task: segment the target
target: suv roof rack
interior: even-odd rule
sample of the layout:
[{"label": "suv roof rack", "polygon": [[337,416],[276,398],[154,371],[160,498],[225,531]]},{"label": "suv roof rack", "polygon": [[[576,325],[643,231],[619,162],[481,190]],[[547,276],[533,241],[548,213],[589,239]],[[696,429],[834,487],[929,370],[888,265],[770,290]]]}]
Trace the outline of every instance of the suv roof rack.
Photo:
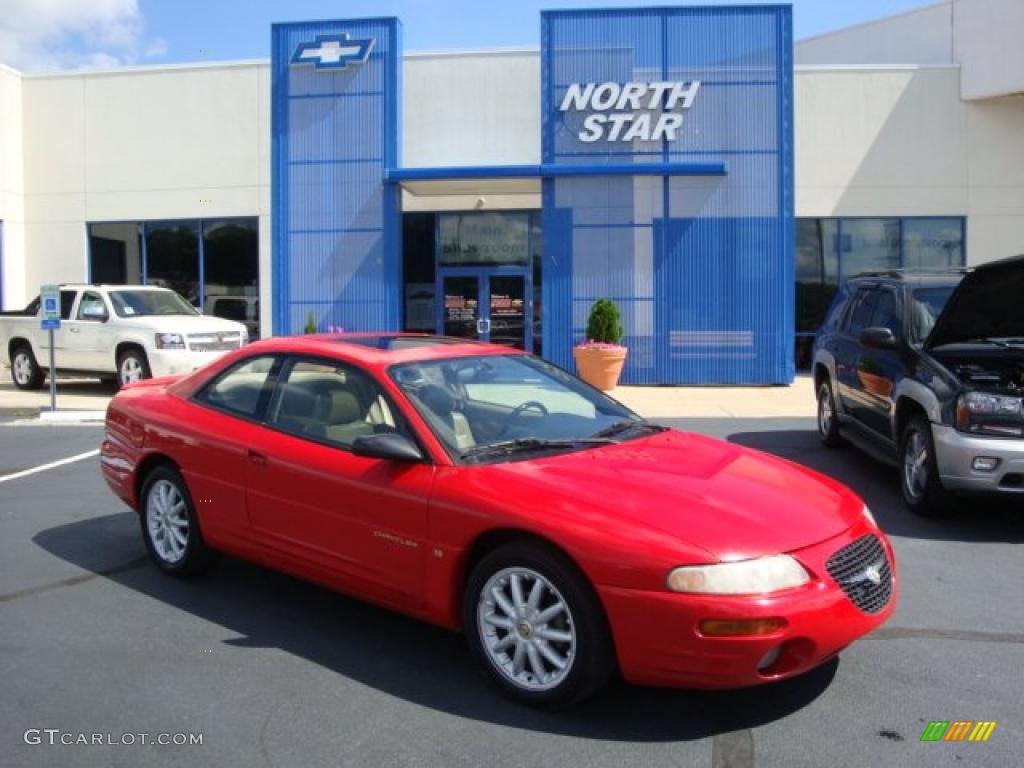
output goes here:
[{"label": "suv roof rack", "polygon": [[970,267],[940,267],[938,268],[918,268],[904,269],[906,268],[861,272],[853,275],[847,279],[866,278],[877,278],[881,277],[898,278],[920,276],[936,276],[960,274],[964,274],[969,271]]}]

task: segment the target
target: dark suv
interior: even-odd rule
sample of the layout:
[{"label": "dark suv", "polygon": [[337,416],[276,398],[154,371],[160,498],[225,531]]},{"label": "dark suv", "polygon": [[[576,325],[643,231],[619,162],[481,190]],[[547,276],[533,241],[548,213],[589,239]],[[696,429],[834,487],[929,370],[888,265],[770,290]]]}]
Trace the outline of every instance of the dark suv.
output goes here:
[{"label": "dark suv", "polygon": [[969,269],[942,273],[889,272],[856,276],[841,286],[814,344],[814,375],[818,404],[818,431],[825,446],[836,446],[845,439],[899,468],[903,496],[912,510],[927,515],[947,510],[954,492],[1002,493],[1024,502],[1024,255]]}]

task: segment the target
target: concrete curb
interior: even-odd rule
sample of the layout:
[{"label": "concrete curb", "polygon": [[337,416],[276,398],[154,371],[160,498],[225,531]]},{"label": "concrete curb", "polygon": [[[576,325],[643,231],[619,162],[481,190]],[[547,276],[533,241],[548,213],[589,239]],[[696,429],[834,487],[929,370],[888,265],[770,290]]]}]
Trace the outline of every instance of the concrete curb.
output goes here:
[{"label": "concrete curb", "polygon": [[39,415],[39,421],[43,423],[63,424],[76,423],[102,423],[105,418],[105,411],[97,410],[55,411],[40,410]]}]

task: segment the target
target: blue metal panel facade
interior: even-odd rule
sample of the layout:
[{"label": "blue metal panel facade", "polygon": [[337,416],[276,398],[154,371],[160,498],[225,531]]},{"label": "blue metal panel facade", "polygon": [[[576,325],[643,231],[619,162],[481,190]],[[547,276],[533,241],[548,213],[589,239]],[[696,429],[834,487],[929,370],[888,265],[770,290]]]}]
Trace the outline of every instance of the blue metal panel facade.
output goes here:
[{"label": "blue metal panel facade", "polygon": [[[790,383],[794,374],[793,238],[794,234],[792,63],[791,16],[789,6],[739,6],[543,12],[542,18],[542,159],[544,168],[588,167],[588,175],[545,174],[543,185],[543,327],[545,355],[562,366],[572,367],[571,347],[583,338],[589,307],[598,297],[611,297],[621,308],[630,353],[623,379],[629,383],[726,384]],[[572,83],[687,82],[702,83],[675,139],[581,142],[579,129],[586,115],[559,109]],[[594,165],[621,166],[628,163],[668,167],[664,175],[591,175]],[[669,163],[725,164],[726,175],[694,175]]]},{"label": "blue metal panel facade", "polygon": [[[385,182],[385,170],[399,166],[401,46],[400,23],[394,18],[274,24],[272,34],[272,205],[274,334],[300,333],[311,312],[321,330],[333,325],[348,330],[398,329],[400,305],[401,225],[398,186]],[[311,63],[292,62],[304,43],[307,50],[321,38],[333,39],[343,46],[347,38],[353,42],[373,40],[366,61]]]}]

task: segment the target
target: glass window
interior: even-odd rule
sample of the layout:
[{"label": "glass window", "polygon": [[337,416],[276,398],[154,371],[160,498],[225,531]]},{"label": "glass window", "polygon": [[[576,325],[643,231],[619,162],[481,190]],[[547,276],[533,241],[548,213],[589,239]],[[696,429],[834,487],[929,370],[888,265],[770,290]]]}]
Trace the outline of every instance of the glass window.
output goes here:
[{"label": "glass window", "polygon": [[184,297],[195,306],[200,305],[198,221],[171,221],[167,222],[150,222],[146,224],[145,231],[147,267],[147,283],[169,288]]},{"label": "glass window", "polygon": [[108,313],[104,301],[98,292],[88,291],[84,293],[80,302],[76,318],[78,320],[103,322],[108,318]]},{"label": "glass window", "polygon": [[211,220],[203,222],[204,294],[203,313],[241,322],[246,326],[250,339],[259,338],[258,250],[258,222],[255,218]]},{"label": "glass window", "polygon": [[403,217],[403,235],[404,331],[434,333],[436,329],[435,220],[434,213],[405,213]]},{"label": "glass window", "polygon": [[61,314],[61,320],[70,320],[75,299],[77,295],[77,291],[73,290],[60,290]]},{"label": "glass window", "polygon": [[[390,373],[444,445],[457,457],[471,450],[515,439],[566,440],[590,437],[614,424],[639,419],[632,412],[557,368],[533,357],[489,355],[396,365]],[[570,443],[560,449],[573,449],[578,445]],[[504,454],[491,458],[508,459]]]},{"label": "glass window", "polygon": [[907,219],[903,222],[904,267],[908,269],[929,269],[958,267],[964,264],[963,219],[951,217],[947,218]]},{"label": "glass window", "polygon": [[139,289],[135,290],[119,290],[113,291],[109,294],[115,313],[120,317],[146,316],[197,315],[196,309],[174,292],[165,290]]},{"label": "glass window", "polygon": [[874,311],[878,296],[878,291],[874,289],[862,289],[855,300],[855,304],[849,321],[848,332],[854,335],[858,335],[864,328],[869,327]]},{"label": "glass window", "polygon": [[911,309],[911,320],[913,337],[917,341],[924,341],[934,326],[936,320],[954,290],[954,286],[939,286],[941,287],[919,288],[913,291],[913,305]]},{"label": "glass window", "polygon": [[143,282],[141,236],[141,225],[136,222],[113,222],[88,224],[90,256],[90,281],[94,283],[113,284],[139,284]]},{"label": "glass window", "polygon": [[864,272],[894,270],[900,268],[900,219],[843,219],[841,227],[840,242],[843,276],[848,277]]},{"label": "glass window", "polygon": [[270,396],[271,386],[271,376],[276,360],[275,356],[259,356],[240,363],[205,388],[198,399],[215,407],[243,417],[258,418]]},{"label": "glass window", "polygon": [[870,326],[888,328],[898,337],[902,337],[897,297],[895,291],[888,289],[883,289],[878,292],[878,297],[871,321]]},{"label": "glass window", "polygon": [[529,212],[442,213],[439,217],[440,251],[440,263],[447,266],[509,264],[524,265],[528,263]]},{"label": "glass window", "polygon": [[325,442],[347,449],[360,437],[377,433],[398,431],[409,434],[378,386],[368,375],[344,365],[330,362],[299,360],[287,365],[269,409],[267,423],[295,435]]}]

